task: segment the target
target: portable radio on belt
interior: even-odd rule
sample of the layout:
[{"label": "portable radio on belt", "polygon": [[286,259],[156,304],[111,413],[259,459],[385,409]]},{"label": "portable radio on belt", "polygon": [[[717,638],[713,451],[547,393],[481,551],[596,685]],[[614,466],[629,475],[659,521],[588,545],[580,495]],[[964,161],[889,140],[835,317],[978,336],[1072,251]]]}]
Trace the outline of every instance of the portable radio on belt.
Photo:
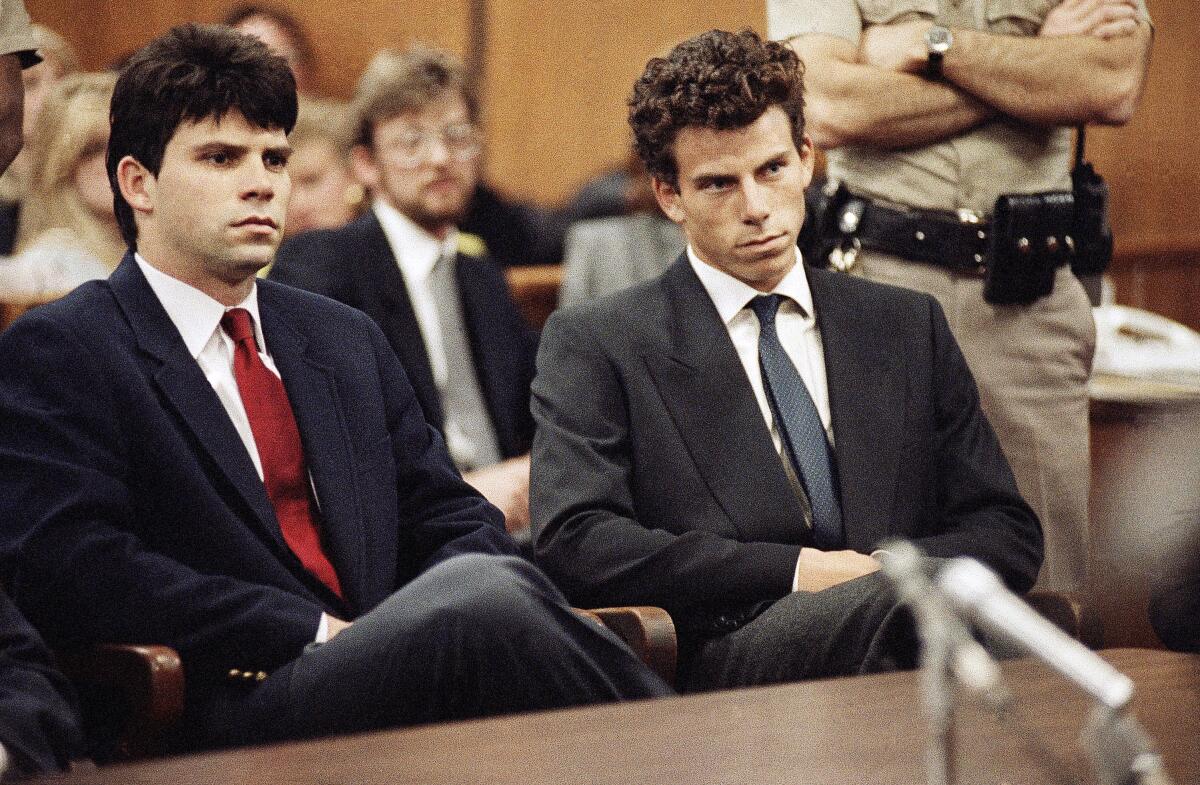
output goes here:
[{"label": "portable radio on belt", "polygon": [[1108,218],[1109,187],[1103,178],[1096,173],[1091,163],[1084,160],[1085,127],[1081,125],[1077,131],[1075,150],[1075,163],[1071,173],[1075,203],[1074,227],[1075,253],[1071,263],[1072,271],[1079,276],[1103,274],[1107,269],[1113,254],[1113,236]]}]

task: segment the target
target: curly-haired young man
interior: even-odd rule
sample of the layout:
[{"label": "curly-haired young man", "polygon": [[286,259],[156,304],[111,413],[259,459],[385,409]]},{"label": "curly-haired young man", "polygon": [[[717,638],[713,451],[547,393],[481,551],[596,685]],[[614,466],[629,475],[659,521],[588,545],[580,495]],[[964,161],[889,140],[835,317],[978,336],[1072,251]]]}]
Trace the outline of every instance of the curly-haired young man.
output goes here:
[{"label": "curly-haired young man", "polygon": [[935,301],[927,296],[804,267],[795,243],[805,215],[802,191],[811,179],[814,152],[803,125],[802,66],[793,51],[752,34],[712,31],[682,43],[664,59],[652,59],[634,88],[628,116],[660,205],[686,234],[689,249],[661,278],[552,317],[543,334],[534,389],[533,512],[537,557],[568,594],[584,602],[656,604],[670,609],[681,632],[680,686],[693,690],[873,671],[913,662],[913,634],[870,554],[888,537],[909,537],[933,556],[971,555],[994,567],[1016,591],[1032,585],[1043,553],[1039,521],[1017,493],[1010,470],[979,407],[976,387]]}]

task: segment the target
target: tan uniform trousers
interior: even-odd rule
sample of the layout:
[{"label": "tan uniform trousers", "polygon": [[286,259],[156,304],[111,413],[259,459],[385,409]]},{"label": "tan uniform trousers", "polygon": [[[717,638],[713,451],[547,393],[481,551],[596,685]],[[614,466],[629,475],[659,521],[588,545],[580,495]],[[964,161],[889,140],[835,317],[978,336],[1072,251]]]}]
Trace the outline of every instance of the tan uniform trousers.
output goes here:
[{"label": "tan uniform trousers", "polygon": [[982,279],[953,273],[937,266],[906,261],[890,255],[863,251],[854,271],[872,280],[926,292],[940,303],[979,387],[982,406],[1013,469],[1021,493],[1041,519],[1045,541],[1045,560],[1037,582],[1040,587],[1079,592],[1087,586],[1088,548],[1088,500],[1090,468],[1087,384],[1095,347],[1095,327],[1090,306],[1082,287],[1066,265],[1058,269],[1053,293],[1027,306],[993,306],[982,299]]}]

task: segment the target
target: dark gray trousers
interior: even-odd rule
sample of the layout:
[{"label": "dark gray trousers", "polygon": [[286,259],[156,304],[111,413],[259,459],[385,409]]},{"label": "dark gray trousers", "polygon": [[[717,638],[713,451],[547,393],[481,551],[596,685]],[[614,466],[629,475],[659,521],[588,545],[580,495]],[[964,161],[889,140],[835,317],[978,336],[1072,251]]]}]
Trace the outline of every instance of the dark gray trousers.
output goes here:
[{"label": "dark gray trousers", "polygon": [[519,558],[485,555],[455,556],[429,569],[326,644],[312,645],[298,658],[239,695],[229,695],[202,708],[193,726],[205,737],[202,746],[225,746],[336,734],[405,725],[673,694],[671,689],[609,631],[573,614],[564,597],[540,570]]},{"label": "dark gray trousers", "polygon": [[729,688],[887,671],[916,666],[918,648],[911,614],[902,606],[880,571],[818,592],[794,592],[769,605],[759,616],[729,634],[696,642],[681,652],[679,685],[684,692]]}]

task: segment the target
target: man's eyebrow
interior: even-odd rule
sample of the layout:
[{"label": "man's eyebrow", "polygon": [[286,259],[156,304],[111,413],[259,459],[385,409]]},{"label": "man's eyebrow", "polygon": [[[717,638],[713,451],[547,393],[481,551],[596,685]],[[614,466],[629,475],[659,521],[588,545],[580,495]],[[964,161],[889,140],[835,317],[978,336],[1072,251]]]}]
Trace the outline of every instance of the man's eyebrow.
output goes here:
[{"label": "man's eyebrow", "polygon": [[197,143],[193,149],[197,154],[212,152],[222,152],[243,154],[248,150],[247,146],[225,141],[215,140],[211,140]]},{"label": "man's eyebrow", "polygon": [[765,158],[759,166],[759,168],[763,167],[775,162],[786,159],[790,151],[786,148],[781,148],[781,149]]},{"label": "man's eyebrow", "polygon": [[692,183],[697,186],[708,184],[713,182],[734,179],[734,175],[728,173],[712,171],[714,172],[701,172],[694,175],[690,178]]}]

